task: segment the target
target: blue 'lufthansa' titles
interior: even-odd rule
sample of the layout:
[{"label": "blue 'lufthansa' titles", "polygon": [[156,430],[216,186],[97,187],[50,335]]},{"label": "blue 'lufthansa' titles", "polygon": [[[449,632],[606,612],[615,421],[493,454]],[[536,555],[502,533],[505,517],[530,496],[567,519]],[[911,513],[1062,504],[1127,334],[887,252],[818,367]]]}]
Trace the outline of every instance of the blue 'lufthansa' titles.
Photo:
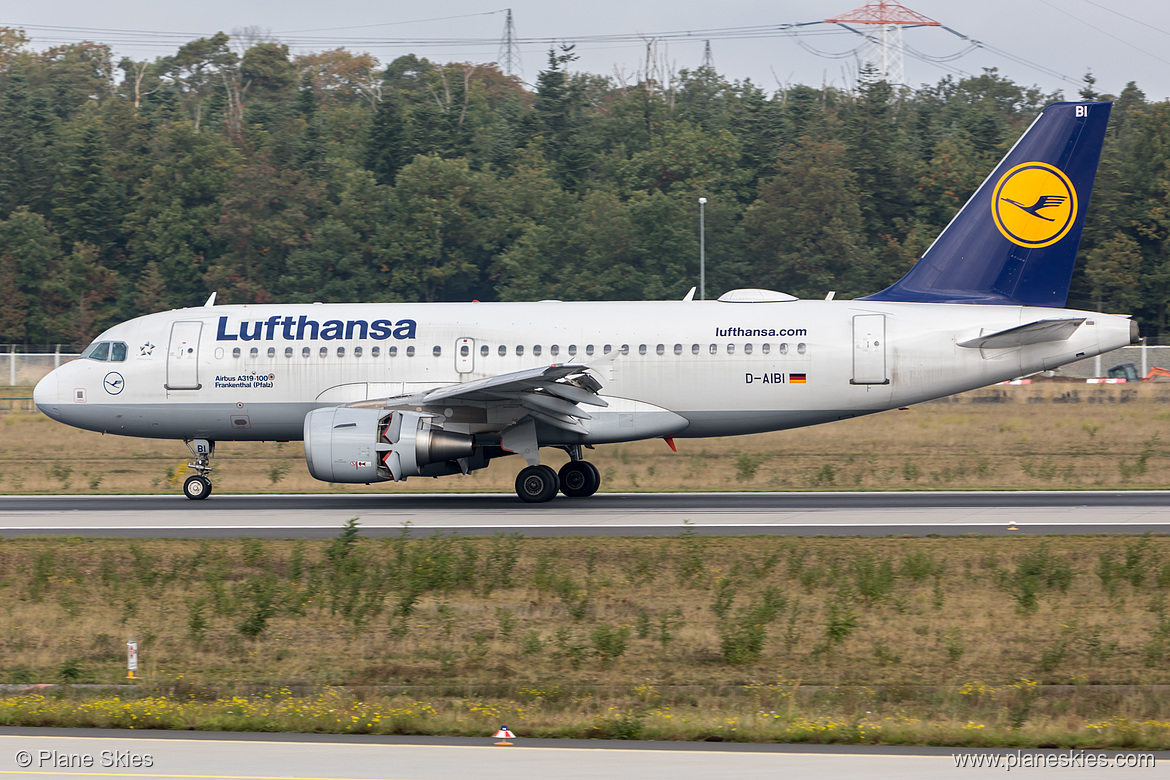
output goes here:
[{"label": "blue 'lufthansa' titles", "polygon": [[241,321],[238,326],[238,333],[228,333],[228,316],[219,317],[216,341],[271,341],[280,338],[287,341],[371,339],[375,340],[400,339],[415,339],[417,326],[414,320],[406,319],[396,322],[386,319],[379,319],[371,322],[364,320],[329,320],[322,323],[309,319],[305,314],[298,317],[274,315],[265,320]]}]

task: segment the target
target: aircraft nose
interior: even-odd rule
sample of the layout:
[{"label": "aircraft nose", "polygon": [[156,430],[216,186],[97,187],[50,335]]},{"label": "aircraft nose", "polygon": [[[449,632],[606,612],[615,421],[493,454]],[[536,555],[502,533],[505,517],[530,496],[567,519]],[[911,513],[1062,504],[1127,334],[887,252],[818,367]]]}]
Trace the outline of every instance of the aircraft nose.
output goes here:
[{"label": "aircraft nose", "polygon": [[34,403],[41,412],[51,417],[56,418],[60,416],[59,379],[58,373],[55,369],[41,379],[34,388],[33,397]]}]

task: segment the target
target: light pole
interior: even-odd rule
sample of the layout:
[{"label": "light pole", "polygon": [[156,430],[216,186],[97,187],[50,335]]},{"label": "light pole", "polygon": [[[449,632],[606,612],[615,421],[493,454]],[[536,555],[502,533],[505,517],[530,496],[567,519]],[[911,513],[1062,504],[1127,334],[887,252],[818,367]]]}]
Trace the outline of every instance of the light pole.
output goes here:
[{"label": "light pole", "polygon": [[700,300],[705,300],[705,206],[708,200],[704,197],[700,197],[698,201],[700,208]]}]

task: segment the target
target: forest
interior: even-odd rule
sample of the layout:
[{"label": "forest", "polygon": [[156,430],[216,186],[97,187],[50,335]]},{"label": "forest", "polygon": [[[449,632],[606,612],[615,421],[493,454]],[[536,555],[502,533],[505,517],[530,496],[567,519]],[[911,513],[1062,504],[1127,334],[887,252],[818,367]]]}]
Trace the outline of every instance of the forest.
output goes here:
[{"label": "forest", "polygon": [[[735,287],[766,287],[805,297],[853,297],[882,289],[908,269],[1045,104],[1065,97],[1015,83],[995,70],[912,89],[864,81],[854,90],[793,85],[772,90],[701,68],[634,81],[575,71],[572,45],[554,48],[531,86],[491,64],[439,63],[407,54],[383,65],[370,55],[341,49],[294,56],[280,41],[216,34],[153,61],[116,60],[109,46],[88,42],[35,51],[20,29],[0,30],[0,344],[81,346],[112,323],[165,308],[201,305],[213,290],[221,302],[679,299],[699,280],[699,197],[705,197],[707,297]],[[1076,98],[1116,100],[1068,305],[1134,315],[1151,341],[1166,332],[1170,279],[1170,103],[1149,101],[1134,81],[1117,96],[1099,94],[1090,73]]]}]

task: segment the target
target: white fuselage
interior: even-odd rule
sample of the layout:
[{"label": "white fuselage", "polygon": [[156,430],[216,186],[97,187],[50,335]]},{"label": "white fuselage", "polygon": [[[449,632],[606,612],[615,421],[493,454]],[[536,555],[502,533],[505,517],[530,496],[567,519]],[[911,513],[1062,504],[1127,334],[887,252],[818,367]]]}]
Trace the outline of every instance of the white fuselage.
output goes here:
[{"label": "white fuselage", "polygon": [[[1015,306],[796,300],[770,303],[698,302],[343,304],[219,306],[179,310],[140,317],[107,330],[98,340],[126,344],[123,361],[80,359],[55,370],[36,387],[35,403],[51,417],[78,427],[129,436],[219,440],[299,440],[306,414],[316,408],[404,395],[554,363],[590,365],[609,407],[592,411],[586,435],[542,429],[540,444],[599,443],[657,436],[699,437],[752,433],[820,423],[903,406],[1052,368],[1131,343],[1131,320],[1119,316]],[[994,350],[957,346],[964,341],[1040,320],[1078,316],[1086,319],[1068,339]],[[492,429],[491,411],[451,423],[471,432]]]}]

